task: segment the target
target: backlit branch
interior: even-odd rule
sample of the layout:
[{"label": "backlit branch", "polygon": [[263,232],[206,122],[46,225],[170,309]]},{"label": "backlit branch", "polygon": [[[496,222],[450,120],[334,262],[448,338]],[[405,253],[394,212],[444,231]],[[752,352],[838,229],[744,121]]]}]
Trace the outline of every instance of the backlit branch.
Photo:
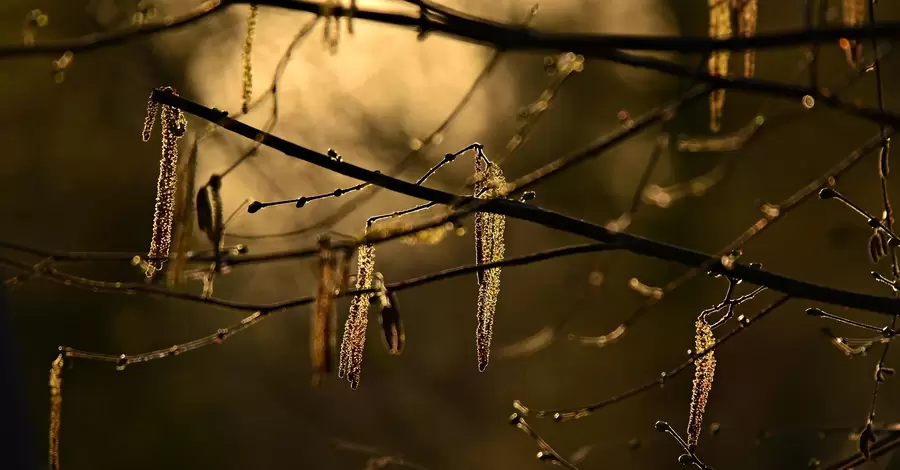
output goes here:
[{"label": "backlit branch", "polygon": [[[613,232],[604,227],[527,204],[507,199],[480,200],[467,196],[459,196],[435,189],[420,186],[334,159],[232,119],[217,111],[170,93],[156,91],[154,95],[160,102],[213,122],[222,127],[293,157],[337,173],[382,187],[401,194],[440,204],[470,208],[458,209],[440,219],[410,228],[384,232],[374,231],[361,239],[343,247],[352,248],[368,242],[377,243],[397,238],[453,221],[475,210],[499,214],[608,243],[620,244],[633,253],[706,269],[799,298],[818,301],[894,315],[900,305],[900,300],[845,291],[805,282],[736,263],[730,267],[724,267],[721,258],[622,232]],[[621,142],[638,131],[661,119],[688,99],[704,96],[706,90],[694,88],[680,101],[675,101],[654,110],[635,120],[634,126],[615,132],[589,148],[558,160],[511,183],[510,187],[520,190],[530,187],[547,178],[586,161]],[[798,202],[787,200],[788,207]],[[737,241],[743,243],[743,237]]]}]

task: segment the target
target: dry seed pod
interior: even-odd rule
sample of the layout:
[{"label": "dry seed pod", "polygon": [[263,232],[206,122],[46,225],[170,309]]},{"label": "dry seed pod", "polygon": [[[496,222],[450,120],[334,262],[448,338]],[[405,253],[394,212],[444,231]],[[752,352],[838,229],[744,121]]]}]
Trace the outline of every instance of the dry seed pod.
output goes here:
[{"label": "dry seed pod", "polygon": [[52,363],[49,382],[51,399],[49,438],[49,465],[51,470],[56,470],[60,469],[59,449],[62,397],[61,393],[62,371],[64,363],[62,352]]},{"label": "dry seed pod", "polygon": [[208,183],[201,188],[198,192],[196,200],[198,226],[207,236],[213,248],[215,260],[211,265],[208,273],[204,279],[203,290],[201,296],[206,299],[212,297],[215,274],[221,271],[222,266],[221,259],[223,244],[224,223],[223,206],[221,194],[221,176],[212,174]]},{"label": "dry seed pod", "polygon": [[392,355],[400,355],[405,345],[405,332],[399,311],[398,304],[395,293],[386,291],[376,297],[378,300],[379,322],[382,331],[383,343],[387,350]]},{"label": "dry seed pod", "polygon": [[[864,21],[865,9],[865,4],[866,0],[843,0],[842,5],[842,17],[844,26],[855,27],[862,25]],[[859,62],[862,57],[862,43],[857,40],[849,40],[842,38],[839,42],[840,47],[844,50],[847,62],[852,68],[859,68]]]},{"label": "dry seed pod", "polygon": [[[713,381],[716,363],[713,353],[711,352],[698,358],[694,361],[695,371],[687,432],[687,441],[688,447],[691,452],[695,449],[702,430],[702,420]],[[695,349],[698,354],[702,354],[716,344],[711,328],[704,318],[699,318],[696,323]]]},{"label": "dry seed pod", "polygon": [[[751,37],[755,35],[757,27],[758,9],[758,0],[734,0],[735,6],[740,8],[738,19],[740,37]],[[744,51],[744,77],[749,78],[755,74],[755,67],[756,51],[751,49]]]},{"label": "dry seed pod", "polygon": [[313,383],[318,384],[323,377],[332,372],[331,366],[335,344],[335,323],[334,298],[336,286],[339,281],[335,254],[331,248],[331,242],[329,238],[323,236],[319,241],[319,262],[320,276],[314,312],[311,318],[310,332],[311,356],[313,375]]},{"label": "dry seed pod", "polygon": [[[341,346],[338,376],[342,377],[346,376],[352,389],[358,388],[360,379],[361,367],[366,337],[366,330],[368,322],[368,313],[370,302],[370,294],[355,295],[351,303],[350,312],[346,321]],[[375,252],[374,244],[369,243],[359,246],[357,259],[358,267],[356,285],[356,289],[368,289],[372,287],[374,274]]]},{"label": "dry seed pod", "polygon": [[[477,325],[476,335],[478,366],[479,371],[484,371],[489,363],[490,350],[496,306],[500,290],[500,278],[501,268],[497,267],[480,272],[477,277],[479,286],[477,310]],[[505,246],[504,242],[505,218],[501,215],[480,212],[476,212],[475,219],[476,258],[477,265],[500,261],[504,258]],[[495,163],[491,162],[479,151],[475,161],[475,195],[481,199],[488,199],[500,196],[500,192],[506,183],[501,170]]]},{"label": "dry seed pod", "polygon": [[871,444],[877,440],[873,427],[873,423],[870,419],[866,424],[865,428],[859,436],[858,445],[858,449],[861,455],[868,461],[871,457]]},{"label": "dry seed pod", "polygon": [[[161,105],[162,152],[160,163],[160,172],[157,187],[157,195],[154,213],[153,233],[149,255],[149,269],[145,272],[148,279],[152,278],[157,270],[162,269],[169,254],[172,232],[172,225],[174,216],[177,185],[177,173],[178,153],[177,140],[185,134],[187,122],[182,111],[165,105]],[[149,140],[154,120],[160,105],[152,101],[152,97],[148,104],[148,111],[143,130],[143,137],[145,141]],[[157,91],[166,91],[174,94],[175,90],[170,87],[160,87]]]},{"label": "dry seed pod", "polygon": [[243,80],[242,84],[243,90],[243,97],[242,112],[247,114],[252,98],[252,82],[253,78],[252,69],[252,50],[255,37],[255,33],[258,14],[258,5],[252,3],[249,8],[249,14],[247,22],[246,33],[242,54],[242,58]]},{"label": "dry seed pod", "polygon": [[869,256],[872,263],[876,263],[888,253],[890,249],[889,240],[890,242],[890,236],[880,228],[876,228],[869,240],[868,246],[869,250]]},{"label": "dry seed pod", "polygon": [[[709,38],[724,39],[732,36],[731,17],[731,7],[729,1],[715,0],[708,0],[709,22]],[[710,129],[714,132],[718,132],[721,126],[722,111],[725,99],[725,90],[714,90],[710,95]],[[728,76],[728,62],[730,58],[730,50],[711,51],[708,61],[708,71],[710,75],[719,76]]]},{"label": "dry seed pod", "polygon": [[207,184],[202,187],[198,192],[196,198],[197,223],[199,229],[205,233],[208,239],[214,248],[219,244],[221,238],[224,222],[223,207],[221,193],[221,179],[219,175],[212,175]]}]

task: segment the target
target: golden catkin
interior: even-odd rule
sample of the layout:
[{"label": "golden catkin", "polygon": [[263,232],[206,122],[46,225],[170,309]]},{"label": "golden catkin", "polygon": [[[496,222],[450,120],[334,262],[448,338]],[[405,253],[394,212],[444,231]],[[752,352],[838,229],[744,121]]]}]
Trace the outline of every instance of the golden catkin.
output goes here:
[{"label": "golden catkin", "polygon": [[[751,37],[756,34],[758,14],[758,0],[733,0],[737,3],[742,4],[738,18],[740,36],[745,37]],[[744,77],[749,78],[753,77],[755,71],[756,51],[752,49],[744,51]]]},{"label": "golden catkin", "polygon": [[242,112],[247,114],[252,98],[253,79],[252,66],[252,52],[256,29],[256,25],[258,16],[258,5],[252,3],[249,8],[249,13],[247,23],[245,40],[242,52],[242,60],[243,80],[242,85],[243,90],[242,100],[243,98]]},{"label": "golden catkin", "polygon": [[[157,195],[154,213],[153,231],[150,249],[148,256],[150,260],[146,274],[147,278],[152,278],[157,270],[162,269],[169,254],[171,240],[177,188],[177,174],[178,152],[177,140],[185,134],[187,122],[183,112],[179,109],[155,103],[151,100],[148,104],[148,112],[143,131],[143,136],[145,141],[149,139],[153,123],[157,110],[161,109],[162,153],[160,161],[160,170],[157,187]],[[174,89],[170,87],[162,87],[157,90],[175,93]]]},{"label": "golden catkin", "polygon": [[322,378],[331,372],[332,353],[334,344],[333,330],[334,304],[335,286],[338,281],[337,266],[334,253],[331,248],[331,244],[329,238],[322,238],[319,242],[319,267],[320,275],[314,313],[311,318],[310,333],[311,358],[313,373],[313,383],[318,384]]},{"label": "golden catkin", "polygon": [[325,0],[320,7],[320,16],[325,19],[324,32],[324,41],[326,46],[331,54],[336,54],[340,38],[339,19],[333,12],[338,5],[336,0]]},{"label": "golden catkin", "polygon": [[[477,277],[479,286],[476,317],[477,321],[476,338],[478,365],[479,371],[484,371],[488,365],[496,306],[500,290],[500,280],[501,268],[497,267],[480,272]],[[475,212],[476,264],[484,264],[502,260],[505,252],[504,236],[505,226],[505,216],[483,212]],[[475,160],[476,183],[475,192],[478,198],[487,199],[499,196],[500,190],[506,183],[501,170],[495,163],[487,161],[481,156],[477,156]]]},{"label": "golden catkin", "polygon": [[[866,0],[843,0],[842,5],[842,18],[844,26],[853,27],[857,27],[863,24],[865,16],[865,6]],[[862,56],[862,43],[857,40],[848,40],[842,38],[839,42],[841,48],[844,50],[847,62],[851,67],[855,68],[859,67],[859,61]]]},{"label": "golden catkin", "polygon": [[59,447],[62,399],[62,370],[64,363],[63,354],[60,354],[53,362],[51,368],[49,381],[50,393],[51,397],[49,439],[49,466],[51,470],[57,470],[60,468]]},{"label": "golden catkin", "polygon": [[[713,353],[699,357],[694,361],[695,369],[687,433],[687,441],[689,449],[693,451],[696,446],[702,430],[702,420],[713,381],[716,363]],[[697,354],[702,354],[715,345],[715,338],[709,325],[704,318],[699,318],[696,323],[695,349]]]},{"label": "golden catkin", "polygon": [[[709,37],[717,39],[728,38],[732,36],[731,17],[731,9],[730,2],[721,0],[708,0],[709,20]],[[721,126],[721,120],[725,98],[725,89],[711,91],[710,98],[710,129],[714,132],[718,132]],[[728,64],[730,57],[730,50],[720,50],[711,52],[708,61],[708,73],[715,76],[728,76]]]},{"label": "golden catkin", "polygon": [[[346,321],[341,346],[338,375],[340,377],[346,376],[353,390],[359,386],[368,320],[368,313],[370,302],[370,294],[355,295],[351,302],[349,315]],[[373,286],[375,255],[375,245],[370,243],[362,245],[358,248],[356,289],[369,289]]]}]

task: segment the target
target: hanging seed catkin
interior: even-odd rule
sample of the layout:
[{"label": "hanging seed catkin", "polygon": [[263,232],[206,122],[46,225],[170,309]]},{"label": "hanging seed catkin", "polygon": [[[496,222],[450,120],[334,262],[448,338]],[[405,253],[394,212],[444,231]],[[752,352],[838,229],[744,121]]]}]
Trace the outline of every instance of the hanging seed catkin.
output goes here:
[{"label": "hanging seed catkin", "polygon": [[[155,273],[165,265],[165,260],[169,255],[177,189],[177,174],[178,152],[177,140],[185,134],[187,122],[183,112],[179,109],[159,104],[153,101],[152,94],[148,104],[147,114],[142,134],[144,141],[148,141],[151,135],[153,123],[158,112],[161,116],[162,148],[162,153],[160,161],[160,170],[157,187],[157,195],[154,213],[153,232],[150,249],[148,256],[150,258],[146,275],[148,279],[153,277]],[[176,93],[172,87],[161,87],[156,90]]]},{"label": "hanging seed catkin", "polygon": [[334,326],[333,322],[334,314],[334,297],[337,283],[339,282],[335,254],[332,250],[330,239],[324,237],[319,240],[319,267],[320,275],[314,313],[311,318],[310,332],[311,358],[313,373],[313,383],[318,384],[322,378],[331,373],[332,356],[334,347]]},{"label": "hanging seed catkin", "polygon": [[49,466],[51,470],[58,470],[60,467],[59,448],[61,417],[62,395],[61,387],[62,383],[62,370],[64,363],[63,354],[61,354],[53,361],[50,372],[49,384],[51,397],[49,439]]},{"label": "hanging seed catkin", "polygon": [[[349,315],[346,321],[341,346],[338,376],[347,378],[352,389],[356,389],[359,385],[363,355],[366,338],[366,331],[368,323],[368,313],[370,302],[370,294],[355,295],[351,302]],[[374,275],[375,251],[375,245],[370,243],[362,245],[358,248],[356,289],[371,289]]]},{"label": "hanging seed catkin", "polygon": [[197,143],[196,140],[188,158],[181,166],[177,193],[174,234],[173,253],[173,259],[166,272],[166,284],[171,289],[186,282],[184,272],[186,268],[188,245],[193,233],[194,213],[194,204],[193,200],[194,186],[197,164]]},{"label": "hanging seed catkin", "polygon": [[324,40],[326,47],[332,55],[337,53],[340,37],[339,17],[334,14],[334,10],[338,5],[336,0],[325,0],[320,7],[320,16],[325,19],[324,32]]},{"label": "hanging seed catkin", "polygon": [[[738,19],[740,36],[745,37],[751,37],[756,34],[758,14],[758,0],[733,0],[741,4]],[[744,52],[744,68],[743,70],[745,78],[751,78],[755,73],[756,50],[749,49]]]},{"label": "hanging seed catkin", "polygon": [[[866,0],[843,0],[842,5],[842,20],[844,25],[848,27],[857,27],[863,24],[865,16],[865,6]],[[849,40],[842,38],[839,42],[840,47],[844,50],[847,62],[852,68],[859,68],[859,61],[862,56],[862,43],[857,40]]]},{"label": "hanging seed catkin", "polygon": [[[730,2],[721,0],[708,0],[709,20],[709,37],[717,40],[732,37],[731,16],[731,9]],[[720,131],[725,95],[725,89],[712,91],[710,97],[710,129],[714,132]],[[708,63],[708,74],[718,76],[728,76],[728,64],[730,57],[730,51],[724,50],[710,52]]]},{"label": "hanging seed catkin", "polygon": [[252,52],[258,15],[258,5],[252,3],[249,8],[249,13],[247,21],[246,34],[242,52],[242,68],[243,72],[242,91],[242,97],[243,101],[242,108],[242,113],[247,113],[252,99],[253,83],[252,60]]},{"label": "hanging seed catkin", "polygon": [[[476,340],[478,364],[479,371],[484,371],[488,365],[496,306],[500,290],[500,280],[501,268],[497,267],[478,273],[477,277],[479,288],[477,304],[477,318]],[[476,264],[484,264],[502,260],[505,252],[504,236],[505,226],[505,216],[481,212],[476,212],[475,219]],[[478,198],[488,199],[500,196],[500,189],[506,184],[500,167],[479,155],[475,160],[475,168],[476,176],[475,193]]]},{"label": "hanging seed catkin", "polygon": [[[702,430],[702,420],[713,381],[716,363],[713,353],[709,353],[694,360],[695,369],[687,433],[687,440],[688,446],[691,451],[695,449]],[[698,355],[710,349],[715,343],[715,338],[709,325],[704,318],[699,318],[696,323],[695,349]]]},{"label": "hanging seed catkin", "polygon": [[395,293],[387,290],[383,276],[376,272],[374,286],[379,292],[374,296],[376,309],[382,332],[383,343],[389,354],[393,355],[397,355],[401,354],[405,343],[405,332],[399,310],[399,305]]}]

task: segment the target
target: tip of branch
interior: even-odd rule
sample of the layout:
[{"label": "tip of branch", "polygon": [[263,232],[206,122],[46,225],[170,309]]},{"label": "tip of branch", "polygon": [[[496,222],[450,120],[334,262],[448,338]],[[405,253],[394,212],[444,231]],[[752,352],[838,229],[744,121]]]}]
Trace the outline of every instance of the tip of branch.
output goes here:
[{"label": "tip of branch", "polygon": [[827,315],[825,314],[827,313],[817,308],[808,308],[807,310],[806,308],[806,313],[811,316],[815,316],[819,317]]},{"label": "tip of branch", "polygon": [[830,188],[823,188],[819,191],[818,195],[820,199],[828,199],[833,198],[838,196],[838,192]]}]

